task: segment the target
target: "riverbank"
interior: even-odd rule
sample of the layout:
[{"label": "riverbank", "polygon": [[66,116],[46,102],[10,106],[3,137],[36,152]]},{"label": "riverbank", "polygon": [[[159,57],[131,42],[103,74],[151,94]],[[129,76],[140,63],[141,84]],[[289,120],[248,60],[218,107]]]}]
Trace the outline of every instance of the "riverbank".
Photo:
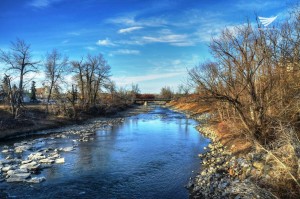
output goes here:
[{"label": "riverbank", "polygon": [[80,124],[86,121],[90,120],[94,118],[103,117],[125,116],[129,114],[135,114],[141,111],[138,105],[132,105],[128,106],[116,106],[107,108],[105,111],[94,113],[87,113],[83,112],[79,113],[77,118],[75,119],[58,116],[52,115],[46,115],[44,111],[39,108],[31,108],[27,116],[16,119],[10,119],[8,112],[2,109],[0,111],[0,141],[16,137],[29,135],[39,131],[48,130],[70,125],[76,124]]},{"label": "riverbank", "polygon": [[[283,167],[281,163],[276,160],[276,156],[264,149],[256,145],[244,136],[237,133],[225,123],[219,123],[209,116],[215,113],[209,111],[209,107],[200,105],[196,102],[173,101],[167,105],[173,109],[183,112],[201,123],[197,128],[200,133],[211,139],[211,143],[204,154],[198,154],[201,161],[201,169],[196,177],[189,182],[188,187],[192,198],[283,198],[298,198],[297,188],[289,175],[289,171]],[[289,154],[293,153],[291,148],[288,146],[280,150],[287,154],[285,158],[291,158]]]}]

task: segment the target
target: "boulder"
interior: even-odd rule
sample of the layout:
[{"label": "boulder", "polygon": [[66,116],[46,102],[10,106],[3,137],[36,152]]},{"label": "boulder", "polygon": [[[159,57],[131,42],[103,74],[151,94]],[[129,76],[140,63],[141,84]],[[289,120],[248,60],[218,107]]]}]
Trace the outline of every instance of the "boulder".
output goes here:
[{"label": "boulder", "polygon": [[65,152],[69,152],[75,149],[71,146],[72,147],[66,147],[61,150]]},{"label": "boulder", "polygon": [[12,170],[12,167],[10,166],[6,166],[2,168],[3,173],[4,172],[8,172],[6,171]]},{"label": "boulder", "polygon": [[16,175],[17,174],[28,173],[28,169],[27,168],[23,168],[21,169],[11,170],[7,171],[7,175],[10,176]]},{"label": "boulder", "polygon": [[47,157],[42,154],[43,153],[38,152],[36,153],[30,154],[28,157],[29,160],[37,160],[44,159]]},{"label": "boulder", "polygon": [[26,179],[30,177],[30,173],[17,173],[10,176],[10,177],[5,180],[8,182],[22,182],[26,180]]},{"label": "boulder", "polygon": [[33,161],[31,162],[26,164],[22,164],[20,167],[20,169],[27,169],[33,171],[38,170],[40,168],[40,164],[36,163],[38,162]]}]

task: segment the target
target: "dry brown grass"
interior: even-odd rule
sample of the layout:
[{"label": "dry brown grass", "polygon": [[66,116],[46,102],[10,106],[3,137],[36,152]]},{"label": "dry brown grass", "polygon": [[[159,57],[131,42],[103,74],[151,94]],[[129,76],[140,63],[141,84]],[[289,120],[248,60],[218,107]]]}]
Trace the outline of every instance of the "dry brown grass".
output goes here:
[{"label": "dry brown grass", "polygon": [[248,153],[252,150],[253,150],[253,143],[249,140],[247,138],[244,134],[240,133],[240,130],[233,126],[225,122],[219,122],[219,123],[213,126],[217,135],[217,136],[223,145],[227,147],[233,154],[238,155],[244,155]]},{"label": "dry brown grass", "polygon": [[[231,125],[225,122],[221,122],[214,120],[214,122],[211,122],[211,126],[215,131],[217,136],[223,145],[227,147],[227,148],[231,150],[231,152],[237,155],[242,155],[246,154],[253,149],[253,144],[252,142],[247,140],[245,135],[240,133],[240,131],[233,125]],[[185,111],[186,111],[193,115],[194,114],[200,114],[204,113],[213,112],[212,106],[211,106],[206,102],[202,102],[197,100],[197,96],[196,95],[192,95],[190,96],[181,98],[176,101],[171,101],[168,105],[178,110]]]}]

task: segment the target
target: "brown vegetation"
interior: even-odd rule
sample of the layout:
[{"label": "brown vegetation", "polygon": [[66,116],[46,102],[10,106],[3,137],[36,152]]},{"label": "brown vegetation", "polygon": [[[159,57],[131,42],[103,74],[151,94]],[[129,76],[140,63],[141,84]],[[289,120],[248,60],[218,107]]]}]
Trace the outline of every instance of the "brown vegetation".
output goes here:
[{"label": "brown vegetation", "polygon": [[186,110],[196,114],[210,110],[211,121],[221,142],[231,148],[232,152],[242,155],[254,150],[263,156],[260,160],[266,169],[264,175],[260,174],[257,183],[261,186],[269,187],[279,198],[294,198],[300,195],[300,112],[299,104],[300,94],[300,15],[299,7],[294,9],[289,20],[284,23],[268,29],[263,28],[258,24],[255,28],[249,21],[246,25],[238,26],[233,29],[225,29],[219,37],[212,40],[210,47],[214,60],[203,63],[189,71],[190,78],[197,90],[197,95],[192,96],[173,103],[172,105],[182,110]]}]

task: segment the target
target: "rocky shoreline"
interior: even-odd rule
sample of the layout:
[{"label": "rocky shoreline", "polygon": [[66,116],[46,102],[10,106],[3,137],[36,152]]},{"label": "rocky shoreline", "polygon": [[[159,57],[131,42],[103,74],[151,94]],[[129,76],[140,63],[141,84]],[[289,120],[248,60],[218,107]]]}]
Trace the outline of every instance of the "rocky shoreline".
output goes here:
[{"label": "rocky shoreline", "polygon": [[256,198],[262,198],[266,199],[277,198],[268,191],[268,190],[261,188],[254,183],[255,175],[258,173],[262,172],[263,166],[256,161],[257,158],[254,153],[250,153],[244,157],[236,157],[219,141],[213,129],[209,127],[198,127],[199,132],[211,139],[211,142],[206,149],[206,153],[198,155],[202,159],[201,170],[199,174],[189,182],[188,188],[189,188],[191,196],[190,198],[232,198],[236,199],[243,198],[251,199]]},{"label": "rocky shoreline", "polygon": [[172,107],[173,106],[166,106],[169,108],[181,112],[191,118],[197,120],[200,124],[196,127],[199,132],[212,141],[207,147],[204,147],[205,153],[198,155],[201,161],[200,170],[195,177],[191,178],[186,187],[190,193],[190,199],[205,198],[209,199],[213,198],[218,199],[225,199],[229,198],[238,199],[242,198],[249,199],[257,199],[261,198],[268,199],[278,198],[268,190],[257,185],[256,181],[263,176],[265,178],[271,178],[266,173],[270,170],[262,163],[266,158],[266,154],[251,152],[241,157],[239,157],[234,154],[225,146],[220,141],[214,129],[209,124],[210,115],[207,113],[203,113],[193,114],[189,111],[182,111]]},{"label": "rocky shoreline", "polygon": [[[43,169],[49,168],[56,164],[64,164],[65,162],[64,154],[75,150],[78,145],[78,142],[87,142],[93,140],[96,133],[96,130],[101,129],[109,128],[113,126],[118,125],[124,121],[124,118],[113,118],[109,119],[97,120],[92,123],[57,133],[54,133],[45,138],[30,139],[27,141],[17,142],[9,146],[6,145],[1,148],[1,156],[6,158],[0,160],[0,182],[6,181],[8,183],[18,182],[35,183],[39,183],[45,181],[45,177],[39,175]],[[69,138],[73,137],[68,146],[61,148],[51,147],[61,139]]]}]

